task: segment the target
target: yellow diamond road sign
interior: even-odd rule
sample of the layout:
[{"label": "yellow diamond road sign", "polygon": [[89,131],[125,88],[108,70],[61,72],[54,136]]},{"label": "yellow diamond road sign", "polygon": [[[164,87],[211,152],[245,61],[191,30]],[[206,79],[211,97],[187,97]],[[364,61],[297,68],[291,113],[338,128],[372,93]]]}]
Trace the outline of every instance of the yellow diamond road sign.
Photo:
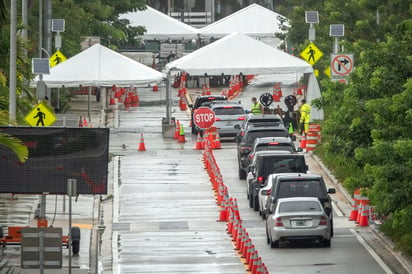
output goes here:
[{"label": "yellow diamond road sign", "polygon": [[50,126],[56,121],[56,117],[52,109],[48,106],[46,102],[42,102],[35,106],[25,117],[25,121],[29,123],[32,126]]},{"label": "yellow diamond road sign", "polygon": [[308,45],[308,46],[305,50],[300,53],[300,56],[310,64],[313,65],[323,56],[323,52],[318,48],[316,46],[314,43],[312,43]]},{"label": "yellow diamond road sign", "polygon": [[50,66],[53,67],[67,60],[67,59],[60,51],[56,51],[50,58],[49,61],[50,59]]}]

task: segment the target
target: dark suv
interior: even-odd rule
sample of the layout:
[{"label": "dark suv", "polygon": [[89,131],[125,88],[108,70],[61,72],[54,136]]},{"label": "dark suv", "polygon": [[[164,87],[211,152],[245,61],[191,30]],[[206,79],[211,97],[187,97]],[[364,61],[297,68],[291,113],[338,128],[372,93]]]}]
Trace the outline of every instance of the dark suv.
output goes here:
[{"label": "dark suv", "polygon": [[270,192],[270,196],[267,201],[266,209],[262,214],[269,214],[275,211],[277,201],[279,198],[300,197],[318,197],[330,220],[332,229],[331,234],[333,237],[333,223],[332,200],[329,194],[333,194],[337,191],[333,188],[327,189],[324,181],[321,175],[315,174],[287,174],[283,175],[278,175],[272,183],[272,188]]},{"label": "dark suv", "polygon": [[207,96],[202,95],[197,97],[196,98],[193,104],[191,104],[187,105],[191,108],[191,117],[192,133],[194,134],[198,133],[197,132],[196,126],[193,120],[193,117],[194,111],[200,107],[209,107],[211,102],[216,101],[227,101],[227,97],[226,96],[218,95],[205,95]]},{"label": "dark suv", "polygon": [[246,179],[247,165],[248,163],[247,158],[252,149],[252,146],[256,138],[261,137],[288,137],[290,136],[287,129],[281,124],[277,126],[267,127],[259,127],[251,126],[247,128],[244,132],[240,132],[238,136],[235,137],[234,142],[238,144],[237,147],[239,179]]},{"label": "dark suv", "polygon": [[259,204],[258,197],[259,191],[265,184],[265,182],[270,174],[277,173],[307,173],[308,167],[306,164],[304,154],[292,154],[287,151],[258,151],[256,154],[248,168],[247,185],[247,195],[250,207],[257,211],[259,210]]},{"label": "dark suv", "polygon": [[300,147],[296,148],[292,140],[288,137],[257,137],[252,146],[251,152],[249,154],[247,158],[247,165],[249,165],[254,157],[255,153],[259,151],[263,151],[280,150],[288,151],[292,153],[302,152],[304,150]]}]

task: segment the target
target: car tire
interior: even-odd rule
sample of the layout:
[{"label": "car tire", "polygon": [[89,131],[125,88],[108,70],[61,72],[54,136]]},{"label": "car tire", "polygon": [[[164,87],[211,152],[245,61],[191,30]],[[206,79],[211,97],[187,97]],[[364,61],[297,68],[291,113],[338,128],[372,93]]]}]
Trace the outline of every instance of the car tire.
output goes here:
[{"label": "car tire", "polygon": [[247,175],[245,171],[239,167],[238,171],[239,179],[246,179],[246,175]]},{"label": "car tire", "polygon": [[253,207],[254,211],[259,211],[259,202],[257,197],[254,197],[253,200]]},{"label": "car tire", "polygon": [[323,243],[323,247],[330,248],[331,246],[331,239],[327,240],[328,239],[324,239]]},{"label": "car tire", "polygon": [[273,248],[279,248],[279,241],[273,241],[271,237],[269,239],[270,243],[270,247]]},{"label": "car tire", "polygon": [[78,240],[74,240],[76,241],[72,241],[72,251],[73,255],[77,255],[79,253],[80,249],[80,241]]},{"label": "car tire", "polygon": [[267,223],[266,225],[266,236],[267,244],[270,244],[270,240],[269,235],[267,228]]},{"label": "car tire", "polygon": [[252,194],[251,196],[249,192],[249,207],[252,208],[253,208],[253,197]]},{"label": "car tire", "polygon": [[330,237],[332,238],[334,234],[333,221],[332,219],[331,222],[331,233]]}]

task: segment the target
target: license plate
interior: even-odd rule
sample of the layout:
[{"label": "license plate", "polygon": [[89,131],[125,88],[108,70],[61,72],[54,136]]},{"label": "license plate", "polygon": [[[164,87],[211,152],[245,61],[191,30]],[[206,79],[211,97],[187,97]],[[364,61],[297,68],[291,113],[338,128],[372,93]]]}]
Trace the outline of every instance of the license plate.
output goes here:
[{"label": "license plate", "polygon": [[306,226],[306,221],[302,220],[296,220],[298,221],[294,221],[294,225],[298,227],[301,226]]}]

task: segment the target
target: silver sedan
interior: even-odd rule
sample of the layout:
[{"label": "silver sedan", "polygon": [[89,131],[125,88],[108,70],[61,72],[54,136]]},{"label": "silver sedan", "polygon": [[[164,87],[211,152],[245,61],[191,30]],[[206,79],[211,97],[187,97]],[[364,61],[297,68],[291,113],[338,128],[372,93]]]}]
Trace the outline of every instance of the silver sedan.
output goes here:
[{"label": "silver sedan", "polygon": [[292,198],[283,198],[278,200],[274,212],[271,212],[266,221],[266,228],[267,242],[272,248],[279,247],[279,242],[287,242],[301,240],[310,240],[318,243],[322,243],[324,247],[330,247],[331,243],[331,224],[328,217],[323,208],[318,198],[310,197],[296,197]]}]

